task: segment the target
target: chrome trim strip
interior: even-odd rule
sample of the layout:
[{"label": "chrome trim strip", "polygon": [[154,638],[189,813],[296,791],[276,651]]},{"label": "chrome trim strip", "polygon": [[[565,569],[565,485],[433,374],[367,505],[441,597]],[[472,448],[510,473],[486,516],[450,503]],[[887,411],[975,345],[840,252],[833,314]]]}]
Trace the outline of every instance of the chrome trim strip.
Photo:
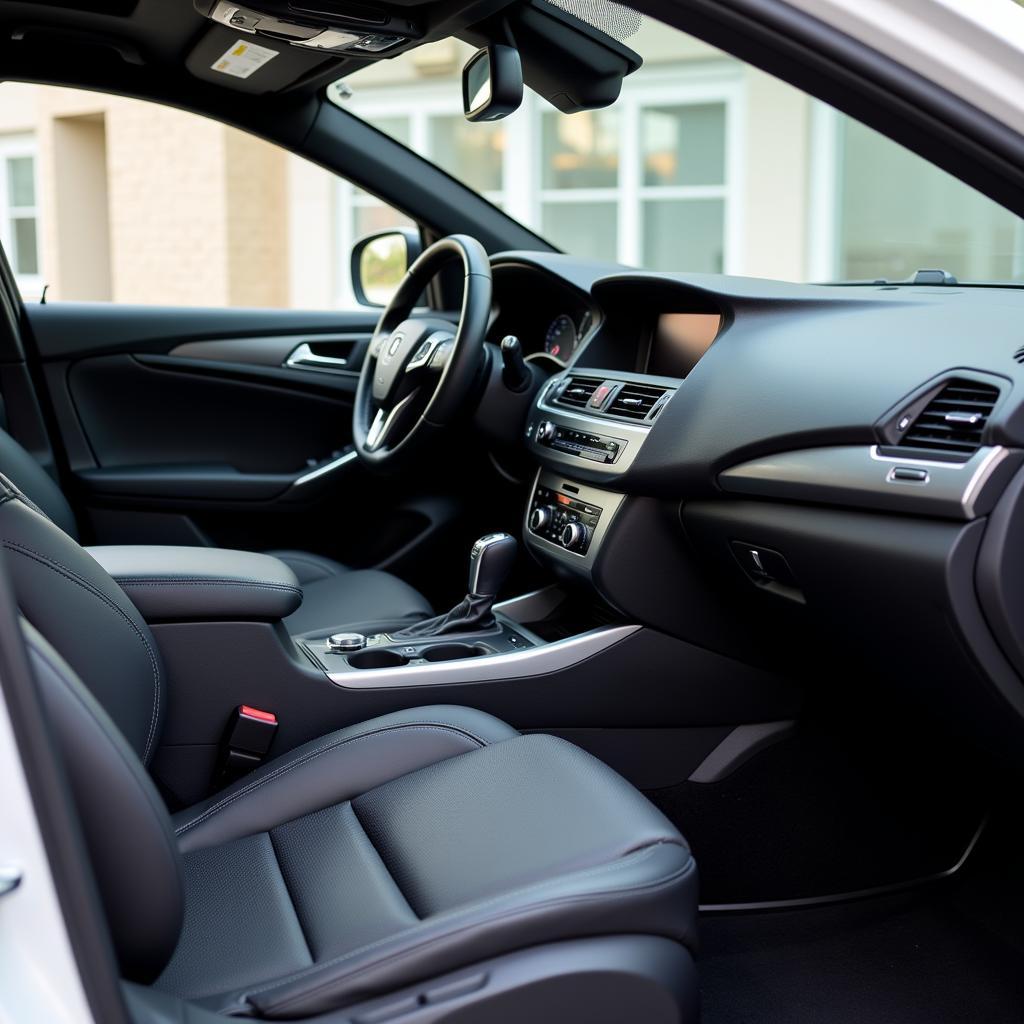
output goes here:
[{"label": "chrome trim strip", "polygon": [[423,665],[411,665],[388,669],[372,669],[328,674],[328,678],[340,688],[357,690],[433,686],[464,685],[521,678],[534,678],[566,670],[597,656],[641,630],[639,624],[593,630],[575,637],[513,653]]},{"label": "chrome trim strip", "polygon": [[[969,521],[989,512],[1012,475],[1024,462],[1024,451],[997,446],[983,447],[964,462],[947,462],[879,453],[877,446],[837,446],[786,452],[741,463],[721,472],[717,480],[724,491],[763,497],[862,507]],[[891,471],[899,465],[927,469],[927,479],[920,481],[893,480]]]},{"label": "chrome trim strip", "polygon": [[358,455],[355,450],[351,450],[328,463],[313,470],[301,476],[293,482],[292,487],[298,487],[329,474],[333,473],[342,467],[358,459]]}]

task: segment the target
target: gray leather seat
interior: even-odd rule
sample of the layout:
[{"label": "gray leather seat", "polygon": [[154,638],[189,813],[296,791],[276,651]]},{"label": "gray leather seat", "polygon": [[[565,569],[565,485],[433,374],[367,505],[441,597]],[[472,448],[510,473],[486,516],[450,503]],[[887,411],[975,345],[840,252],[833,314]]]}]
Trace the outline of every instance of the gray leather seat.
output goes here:
[{"label": "gray leather seat", "polygon": [[102,567],[1,477],[0,536],[36,672],[76,804],[122,973],[143,988],[132,988],[134,999],[158,999],[162,1018],[199,1022],[222,1015],[371,1022],[562,1020],[667,1022],[696,1020],[696,986],[692,956],[696,915],[696,868],[683,837],[643,796],[602,763],[559,738],[522,734],[481,711],[446,706],[415,708],[338,731],[283,754],[199,805],[170,817],[144,768],[159,745],[167,696],[159,651],[144,620]]},{"label": "gray leather seat", "polygon": [[[284,622],[291,633],[296,634],[348,625],[360,625],[370,629],[410,623],[432,616],[434,610],[419,592],[393,574],[376,570],[354,570],[330,558],[299,550],[276,550],[269,552],[284,561],[295,573],[303,590],[303,605]],[[78,539],[77,524],[69,503],[53,479],[19,443],[0,429],[0,472],[73,539]]]}]

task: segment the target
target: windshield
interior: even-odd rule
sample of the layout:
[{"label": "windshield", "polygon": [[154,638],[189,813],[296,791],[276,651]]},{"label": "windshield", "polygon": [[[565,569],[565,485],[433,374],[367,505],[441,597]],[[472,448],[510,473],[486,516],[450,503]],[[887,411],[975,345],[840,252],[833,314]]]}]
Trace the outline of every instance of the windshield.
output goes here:
[{"label": "windshield", "polygon": [[[626,79],[617,102],[602,110],[563,115],[528,88],[521,109],[497,123],[468,123],[462,115],[460,73],[473,48],[453,40],[429,44],[362,70],[347,80],[343,106],[435,162],[565,252],[663,271],[718,272],[801,281],[902,280],[925,268],[942,268],[964,282],[1024,281],[1024,231],[1019,218],[897,144],[789,86],[676,30],[632,14],[615,22],[615,34],[644,58],[643,67]],[[356,223],[385,228],[398,215],[356,191],[350,199]]]}]

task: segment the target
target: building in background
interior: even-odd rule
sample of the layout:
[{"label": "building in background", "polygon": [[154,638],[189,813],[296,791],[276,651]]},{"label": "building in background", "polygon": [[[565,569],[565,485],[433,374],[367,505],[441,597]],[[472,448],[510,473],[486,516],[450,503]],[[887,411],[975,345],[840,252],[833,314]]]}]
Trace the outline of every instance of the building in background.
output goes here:
[{"label": "building in background", "polygon": [[[966,279],[1021,279],[1024,269],[1014,264],[1016,218],[904,150],[778,81],[687,37],[648,22],[630,43],[645,55],[645,66],[625,81],[621,100],[611,109],[564,117],[528,90],[522,109],[499,124],[468,124],[462,116],[459,75],[470,48],[449,39],[367,69],[353,78],[344,105],[444,168],[569,252],[662,270],[710,271],[799,280],[902,278],[925,266],[941,266]],[[49,298],[177,305],[336,307],[354,304],[348,276],[350,246],[369,230],[410,222],[367,192],[251,136],[178,110],[101,94],[9,83],[0,87],[0,234],[27,299],[37,298],[46,284]]]}]

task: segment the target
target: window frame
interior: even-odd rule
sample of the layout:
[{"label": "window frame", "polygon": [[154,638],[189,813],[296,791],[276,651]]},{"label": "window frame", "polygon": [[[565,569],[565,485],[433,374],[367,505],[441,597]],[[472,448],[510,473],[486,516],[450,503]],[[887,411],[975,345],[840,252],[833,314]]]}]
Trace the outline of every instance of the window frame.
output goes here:
[{"label": "window frame", "polygon": [[[0,177],[0,239],[22,296],[33,297],[42,293],[45,277],[41,223],[41,204],[39,192],[39,151],[38,140],[33,132],[0,136]],[[22,274],[17,271],[17,247],[12,227],[14,217],[30,216],[35,220],[37,272],[33,274]],[[9,160],[30,157],[32,162],[34,196],[35,202],[33,207],[15,206],[11,200],[8,164]]]}]

